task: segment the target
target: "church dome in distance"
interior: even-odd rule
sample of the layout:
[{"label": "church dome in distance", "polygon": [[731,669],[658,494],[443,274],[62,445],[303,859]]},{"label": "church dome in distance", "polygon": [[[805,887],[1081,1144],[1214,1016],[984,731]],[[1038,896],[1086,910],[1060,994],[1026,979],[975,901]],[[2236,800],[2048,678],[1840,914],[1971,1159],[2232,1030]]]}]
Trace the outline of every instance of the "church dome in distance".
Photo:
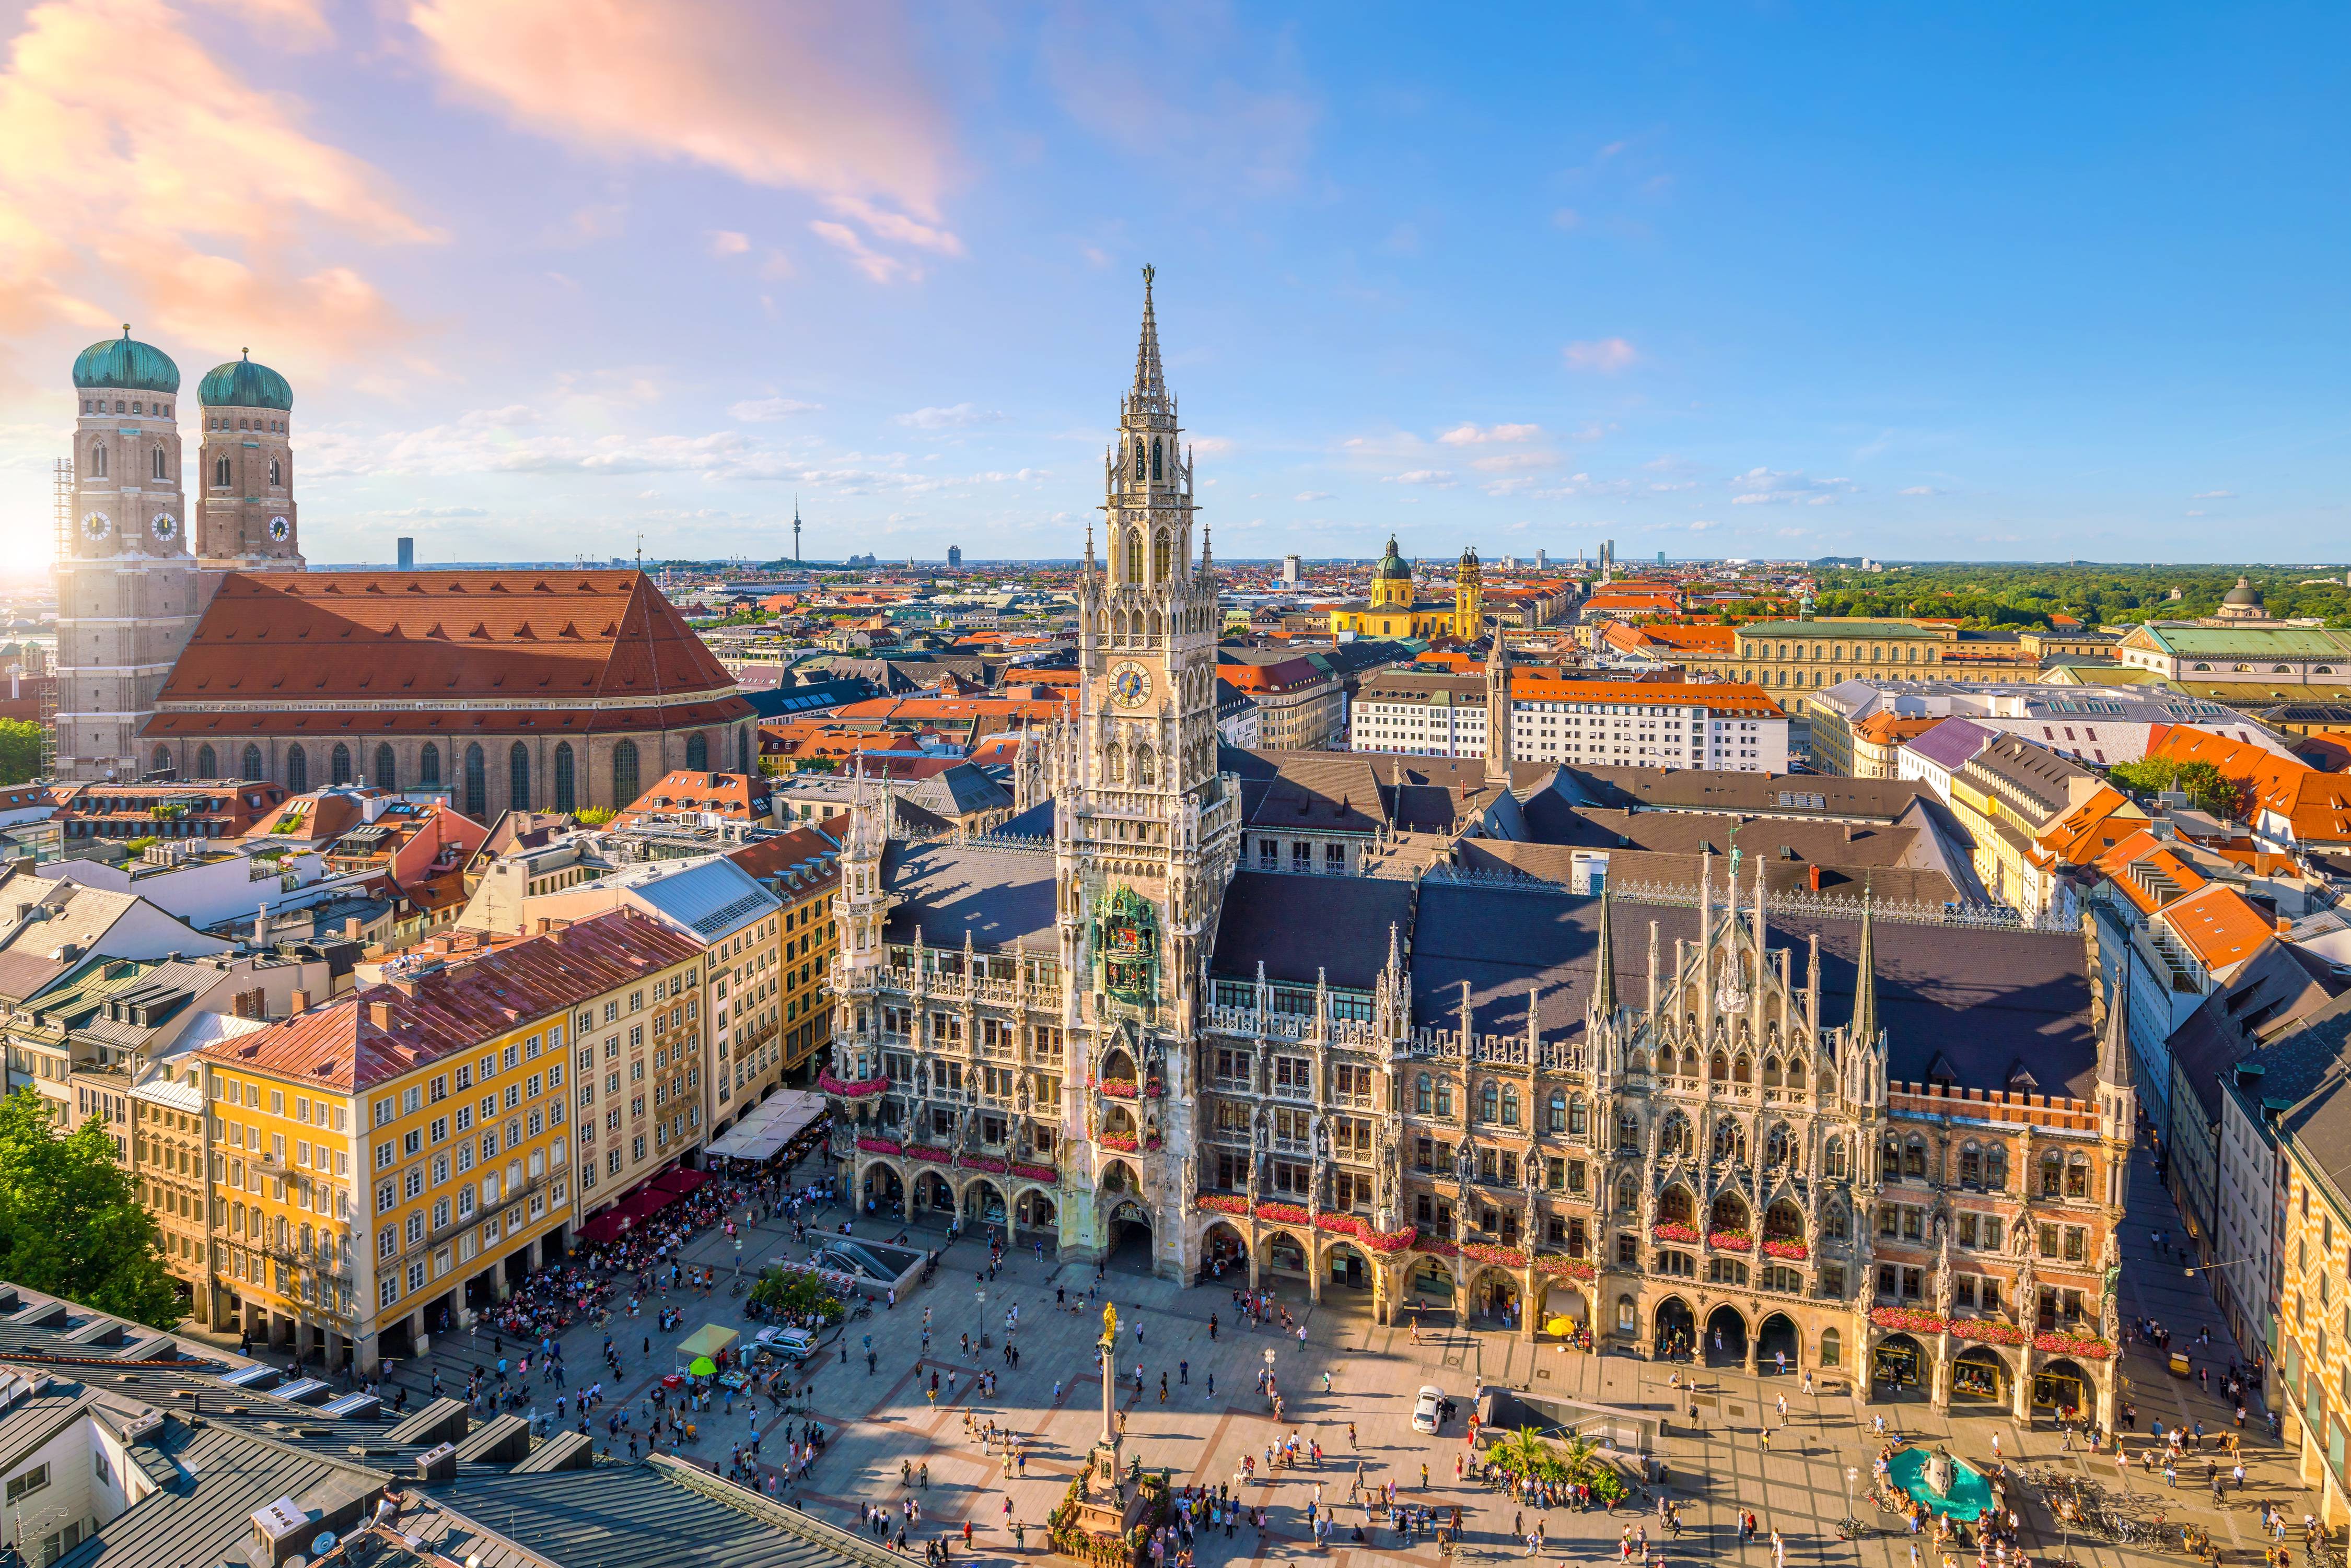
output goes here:
[{"label": "church dome in distance", "polygon": [[180,387],[180,374],[176,364],[160,350],[132,339],[126,322],[122,337],[94,343],[78,355],[73,367],[73,379],[78,389],[102,388],[176,394]]},{"label": "church dome in distance", "polygon": [[2237,606],[2259,606],[2262,602],[2261,597],[2256,590],[2252,588],[2247,577],[2241,575],[2237,583],[2224,597],[2222,602],[2227,605]]},{"label": "church dome in distance", "polygon": [[1407,579],[1411,578],[1411,569],[1400,555],[1396,538],[1392,535],[1387,544],[1386,552],[1375,566],[1374,576],[1375,580]]},{"label": "church dome in distance", "polygon": [[204,376],[197,390],[200,402],[206,407],[250,407],[291,412],[291,387],[283,376],[268,367],[250,361],[248,350],[246,357],[216,366]]}]

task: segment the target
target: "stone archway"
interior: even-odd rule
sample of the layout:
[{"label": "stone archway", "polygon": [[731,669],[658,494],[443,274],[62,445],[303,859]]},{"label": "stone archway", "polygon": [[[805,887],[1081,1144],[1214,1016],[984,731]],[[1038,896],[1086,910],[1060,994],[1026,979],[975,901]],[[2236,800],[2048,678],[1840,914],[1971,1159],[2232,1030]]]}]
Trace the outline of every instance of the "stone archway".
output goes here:
[{"label": "stone archway", "polygon": [[1200,1251],[1201,1269],[1206,1276],[1221,1281],[1231,1275],[1245,1279],[1249,1275],[1249,1247],[1246,1237],[1238,1226],[1220,1218],[1210,1222],[1203,1230]]},{"label": "stone archway", "polygon": [[1872,1398],[1923,1397],[1934,1367],[1934,1357],[1917,1340],[1908,1333],[1893,1333],[1870,1348],[1869,1385]]},{"label": "stone archway", "polygon": [[1771,1312],[1759,1324],[1756,1336],[1756,1361],[1759,1370],[1767,1373],[1793,1372],[1801,1366],[1801,1338],[1796,1324],[1785,1312]]},{"label": "stone archway", "polygon": [[1136,1196],[1127,1195],[1112,1199],[1103,1214],[1102,1254],[1106,1266],[1114,1266],[1134,1272],[1149,1273],[1154,1271],[1154,1224],[1149,1211]]},{"label": "stone archway", "polygon": [[1568,1334],[1578,1333],[1591,1326],[1590,1305],[1584,1288],[1570,1281],[1557,1278],[1546,1280],[1537,1276],[1541,1291],[1538,1320],[1540,1328],[1545,1333]]},{"label": "stone archway", "polygon": [[983,1176],[967,1181],[958,1196],[957,1212],[967,1226],[995,1227],[1001,1230],[1006,1227],[1009,1215],[1001,1187],[990,1178]]},{"label": "stone archway", "polygon": [[1055,1233],[1058,1228],[1058,1194],[1055,1189],[1032,1186],[1021,1188],[1015,1196],[1013,1216],[1016,1231],[1029,1230]]},{"label": "stone archway", "polygon": [[1657,1302],[1653,1313],[1653,1340],[1656,1354],[1661,1358],[1688,1359],[1696,1348],[1698,1330],[1695,1316],[1689,1304],[1677,1296],[1669,1296]]},{"label": "stone archway", "polygon": [[1519,1279],[1507,1270],[1489,1265],[1478,1270],[1468,1284],[1468,1309],[1474,1321],[1515,1327],[1521,1320],[1524,1304]]},{"label": "stone archway", "polygon": [[958,1212],[955,1192],[944,1174],[935,1169],[925,1169],[915,1173],[912,1185],[913,1200],[911,1218],[936,1218],[942,1224],[953,1221]]},{"label": "stone archway", "polygon": [[1973,1343],[1957,1353],[1952,1362],[1950,1399],[1953,1404],[2004,1408],[2012,1404],[2013,1373],[2003,1354],[1988,1344]]},{"label": "stone archway", "polygon": [[862,1170],[858,1186],[858,1200],[861,1210],[874,1217],[904,1218],[906,1188],[898,1170],[888,1162],[877,1159],[868,1163]]},{"label": "stone archway", "polygon": [[1269,1274],[1295,1280],[1303,1285],[1309,1283],[1311,1255],[1309,1239],[1287,1229],[1272,1229],[1261,1233],[1259,1239],[1259,1278]]},{"label": "stone archway", "polygon": [[1748,1358],[1749,1331],[1745,1318],[1738,1309],[1727,1303],[1717,1307],[1708,1315],[1704,1343],[1704,1360],[1708,1366],[1745,1366]]},{"label": "stone archway", "polygon": [[2036,1369],[2032,1375],[2032,1402],[2035,1407],[2052,1408],[2063,1415],[2069,1410],[2077,1414],[2094,1408],[2102,1390],[2095,1377],[2074,1360],[2061,1357],[2051,1361]]},{"label": "stone archway", "polygon": [[1376,1270],[1373,1260],[1352,1241],[1339,1240],[1325,1244],[1322,1265],[1322,1282],[1325,1291],[1336,1290],[1343,1293],[1340,1299],[1344,1300],[1353,1293],[1361,1291],[1364,1303],[1368,1302],[1375,1285]]}]

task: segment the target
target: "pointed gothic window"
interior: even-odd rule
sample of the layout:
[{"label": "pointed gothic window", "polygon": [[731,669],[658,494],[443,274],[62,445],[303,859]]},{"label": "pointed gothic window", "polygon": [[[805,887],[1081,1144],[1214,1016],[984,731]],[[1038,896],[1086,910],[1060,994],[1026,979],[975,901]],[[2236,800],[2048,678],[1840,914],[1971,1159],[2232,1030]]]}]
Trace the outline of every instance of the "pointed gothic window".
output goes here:
[{"label": "pointed gothic window", "polygon": [[1153,581],[1166,582],[1172,575],[1172,544],[1170,532],[1164,528],[1157,531],[1155,541]]},{"label": "pointed gothic window", "polygon": [[1137,747],[1134,759],[1134,780],[1137,785],[1147,787],[1155,785],[1155,755],[1152,747],[1146,744]]},{"label": "pointed gothic window", "polygon": [[574,752],[569,741],[558,744],[554,758],[554,810],[568,813],[576,810]]},{"label": "pointed gothic window", "polygon": [[200,747],[197,756],[197,776],[207,779],[216,777],[217,766],[214,749],[208,743]]},{"label": "pointed gothic window", "polygon": [[532,809],[533,801],[531,791],[531,766],[528,748],[518,740],[511,746],[509,755],[509,810],[528,810]]},{"label": "pointed gothic window", "polygon": [[486,821],[486,771],[485,751],[478,742],[466,747],[462,758],[463,809],[465,814],[477,821]]},{"label": "pointed gothic window", "polygon": [[105,478],[108,474],[107,448],[102,444],[94,444],[90,453],[90,476],[95,478]]},{"label": "pointed gothic window", "polygon": [[154,753],[152,773],[158,778],[168,778],[175,772],[173,760],[168,748],[159,746]]},{"label": "pointed gothic window", "polygon": [[441,758],[436,743],[428,741],[423,745],[420,756],[418,779],[421,786],[436,787],[442,782]]},{"label": "pointed gothic window", "polygon": [[708,768],[708,743],[706,736],[700,731],[688,736],[685,750],[685,765],[690,769],[705,772]]},{"label": "pointed gothic window", "polygon": [[214,467],[214,485],[218,487],[227,487],[231,483],[231,466],[229,458],[225,455],[216,457]]},{"label": "pointed gothic window", "polygon": [[1113,783],[1122,782],[1123,773],[1122,750],[1116,744],[1113,743],[1105,747],[1102,755],[1102,771],[1105,781]]},{"label": "pointed gothic window", "polygon": [[264,766],[262,753],[256,745],[249,744],[244,748],[241,766],[241,779],[249,781],[261,781],[264,777]]},{"label": "pointed gothic window", "polygon": [[640,791],[638,750],[633,741],[623,739],[614,746],[611,761],[613,798],[617,807],[622,809],[634,802]]},{"label": "pointed gothic window", "polygon": [[1142,531],[1138,528],[1127,532],[1122,576],[1124,582],[1134,583],[1142,581],[1144,542]]},{"label": "pointed gothic window", "polygon": [[159,480],[167,480],[169,476],[167,469],[165,451],[162,445],[159,444],[152,450],[152,476]]},{"label": "pointed gothic window", "polygon": [[1151,479],[1157,481],[1163,478],[1163,461],[1162,444],[1159,438],[1154,437],[1151,448]]},{"label": "pointed gothic window", "polygon": [[268,482],[271,486],[276,487],[282,486],[282,472],[280,460],[273,457],[270,462]]},{"label": "pointed gothic window", "polygon": [[289,790],[297,795],[308,792],[307,756],[302,747],[298,743],[289,747],[287,758],[286,778]]},{"label": "pointed gothic window", "polygon": [[388,791],[398,789],[395,752],[390,743],[381,743],[376,749],[373,783]]},{"label": "pointed gothic window", "polygon": [[1142,437],[1138,436],[1134,439],[1133,447],[1133,475],[1138,480],[1142,479],[1145,471],[1144,447]]},{"label": "pointed gothic window", "polygon": [[331,750],[329,759],[329,782],[335,785],[344,785],[352,781],[352,758],[349,746],[339,741]]}]

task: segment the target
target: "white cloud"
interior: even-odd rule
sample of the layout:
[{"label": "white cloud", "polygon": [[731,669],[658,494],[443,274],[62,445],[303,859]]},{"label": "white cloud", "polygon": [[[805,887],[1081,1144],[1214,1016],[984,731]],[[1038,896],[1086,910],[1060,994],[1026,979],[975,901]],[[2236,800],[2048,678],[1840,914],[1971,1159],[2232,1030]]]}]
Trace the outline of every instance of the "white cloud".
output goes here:
[{"label": "white cloud", "polygon": [[1554,212],[1552,220],[1554,226],[1562,230],[1573,230],[1579,226],[1583,221],[1581,214],[1573,207],[1562,207]]},{"label": "white cloud", "polygon": [[1324,501],[1332,498],[1332,493],[1319,491],[1305,491],[1299,493],[1293,497],[1295,501],[1301,503],[1311,503]]},{"label": "white cloud", "polygon": [[2205,511],[2200,509],[2190,509],[2186,512],[2186,516],[2192,517],[2199,517],[2207,515]]},{"label": "white cloud", "polygon": [[381,512],[374,515],[389,518],[404,518],[422,519],[484,517],[492,515],[485,508],[467,506],[443,506],[439,507],[415,507]]},{"label": "white cloud", "polygon": [[1426,486],[1437,487],[1450,487],[1455,482],[1455,477],[1449,471],[1431,469],[1418,469],[1383,477],[1381,483],[1411,486]]},{"label": "white cloud", "polygon": [[1520,443],[1538,438],[1541,434],[1541,426],[1531,423],[1501,423],[1482,427],[1471,423],[1466,423],[1440,434],[1437,439],[1443,444],[1456,446],[1500,443]]},{"label": "white cloud", "polygon": [[1931,486],[1915,486],[1901,489],[1898,494],[1904,496],[1933,496],[1940,493]]},{"label": "white cloud", "polygon": [[1700,532],[1711,530],[1720,526],[1716,520],[1698,520],[1691,522],[1688,526],[1689,530],[1693,532]]},{"label": "white cloud", "polygon": [[825,220],[811,220],[808,226],[818,236],[848,255],[857,267],[874,282],[886,284],[901,280],[920,281],[922,270],[898,258],[872,249],[853,230],[843,225]]},{"label": "white cloud", "polygon": [[2189,499],[2201,500],[2221,498],[2233,498],[2235,492],[2224,489],[2216,489],[2192,495]]},{"label": "white cloud", "polygon": [[1612,374],[1636,362],[1639,356],[1632,344],[1621,336],[1603,340],[1574,341],[1566,345],[1563,350],[1564,361],[1570,369]]},{"label": "white cloud", "polygon": [[706,235],[710,254],[717,258],[745,254],[752,247],[747,235],[734,231],[714,230]]},{"label": "white cloud", "polygon": [[894,416],[893,423],[923,430],[937,430],[967,427],[978,424],[1003,422],[1008,416],[999,412],[980,410],[973,403],[967,402],[950,406],[924,408]]},{"label": "white cloud", "polygon": [[1193,436],[1187,443],[1188,448],[1196,455],[1222,455],[1235,451],[1235,444],[1231,439],[1218,436]]},{"label": "white cloud", "polygon": [[1735,505],[1782,503],[1829,504],[1837,494],[1850,493],[1859,488],[1851,479],[1837,477],[1815,479],[1800,471],[1775,471],[1760,465],[1732,478],[1727,483],[1738,493],[1732,497]]},{"label": "white cloud", "polygon": [[1546,450],[1489,455],[1473,460],[1472,466],[1481,471],[1499,472],[1552,466],[1559,462],[1558,455]]},{"label": "white cloud", "polygon": [[819,410],[823,405],[776,396],[761,399],[737,402],[729,406],[728,413],[735,420],[754,423],[780,420],[794,414]]}]

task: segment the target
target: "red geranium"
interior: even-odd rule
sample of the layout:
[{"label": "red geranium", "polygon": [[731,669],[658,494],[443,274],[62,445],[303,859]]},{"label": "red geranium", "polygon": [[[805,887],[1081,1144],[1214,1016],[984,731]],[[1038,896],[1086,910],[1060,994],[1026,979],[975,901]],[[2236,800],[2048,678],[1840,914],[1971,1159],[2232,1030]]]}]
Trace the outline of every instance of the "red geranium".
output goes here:
[{"label": "red geranium", "polygon": [[2111,1348],[2105,1341],[2095,1336],[2076,1336],[2062,1333],[2052,1332],[2036,1334],[2032,1342],[2034,1349],[2049,1354],[2094,1359],[2105,1359],[2111,1354]]},{"label": "red geranium", "polygon": [[1808,1247],[1804,1242],[1798,1240],[1767,1239],[1763,1243],[1763,1251],[1769,1256],[1784,1260],[1802,1260],[1808,1257]]},{"label": "red geranium", "polygon": [[1688,1243],[1696,1243],[1698,1239],[1698,1234],[1695,1228],[1672,1221],[1659,1221],[1653,1228],[1653,1233],[1658,1240]]},{"label": "red geranium", "polygon": [[1941,1333],[1948,1328],[1946,1320],[1936,1314],[1923,1310],[1895,1307],[1879,1307],[1873,1310],[1870,1315],[1872,1322],[1880,1327],[1916,1333]]},{"label": "red geranium", "polygon": [[891,1155],[904,1154],[904,1145],[896,1141],[879,1137],[862,1136],[858,1139],[856,1145],[861,1151]]}]

